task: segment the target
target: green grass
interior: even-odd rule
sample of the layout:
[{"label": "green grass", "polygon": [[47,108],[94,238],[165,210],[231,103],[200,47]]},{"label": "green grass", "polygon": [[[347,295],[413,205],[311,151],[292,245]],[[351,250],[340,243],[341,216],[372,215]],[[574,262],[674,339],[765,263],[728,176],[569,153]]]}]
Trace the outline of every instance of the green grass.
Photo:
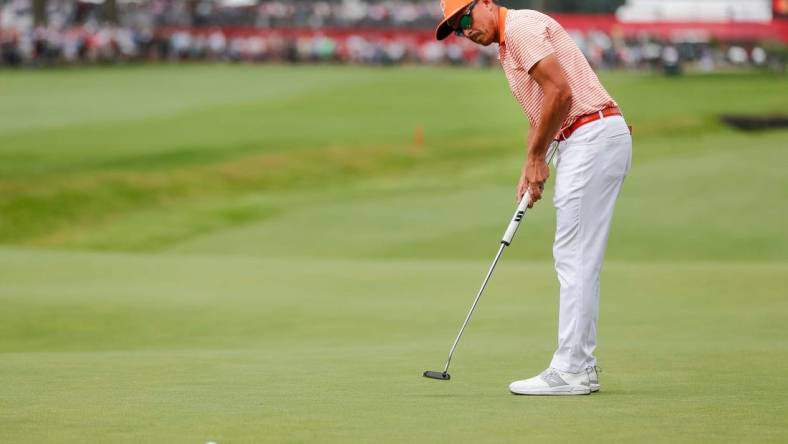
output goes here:
[{"label": "green grass", "polygon": [[[618,205],[603,278],[599,349],[602,392],[589,397],[558,399],[514,397],[506,392],[508,383],[543,370],[555,345],[557,286],[550,262],[553,215],[548,199],[538,205],[507,252],[458,351],[448,384],[419,377],[424,369],[439,369],[511,214],[527,124],[499,71],[432,68],[375,69],[340,67],[161,66],[151,67],[0,72],[0,382],[0,442],[699,442],[784,442],[788,437],[786,389],[788,369],[788,175],[788,131],[741,133],[721,126],[719,113],[780,113],[788,102],[787,77],[756,74],[666,78],[642,74],[604,73],[602,79],[635,127],[635,159]],[[416,128],[424,130],[424,144],[413,143]]]}]

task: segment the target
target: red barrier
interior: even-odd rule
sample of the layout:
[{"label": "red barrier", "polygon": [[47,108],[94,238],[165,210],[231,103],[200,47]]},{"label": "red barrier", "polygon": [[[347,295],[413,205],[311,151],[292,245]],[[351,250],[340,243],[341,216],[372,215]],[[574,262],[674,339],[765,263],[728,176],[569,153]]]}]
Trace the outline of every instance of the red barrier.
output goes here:
[{"label": "red barrier", "polygon": [[[725,41],[752,41],[777,40],[788,43],[788,20],[774,20],[770,22],[739,22],[717,23],[695,22],[664,22],[626,23],[618,21],[614,15],[558,14],[550,14],[568,30],[585,33],[599,31],[615,36],[627,38],[636,38],[642,35],[646,35],[666,40],[696,40],[700,41],[714,39]],[[331,27],[314,29],[310,28],[267,28],[245,27],[203,28],[179,28],[169,27],[158,30],[161,35],[167,36],[176,31],[187,30],[196,35],[207,35],[219,29],[228,37],[243,36],[279,36],[285,38],[320,35],[340,39],[355,35],[372,40],[392,40],[406,37],[420,43],[434,39],[434,29],[377,28],[347,28]]]},{"label": "red barrier", "polygon": [[553,17],[567,29],[581,32],[600,31],[616,36],[621,36],[627,38],[636,38],[642,35],[647,35],[666,40],[704,40],[715,39],[725,41],[751,41],[778,40],[788,43],[788,21],[780,20],[774,20],[770,22],[727,22],[723,23],[701,22],[621,22],[613,15],[554,14]]}]

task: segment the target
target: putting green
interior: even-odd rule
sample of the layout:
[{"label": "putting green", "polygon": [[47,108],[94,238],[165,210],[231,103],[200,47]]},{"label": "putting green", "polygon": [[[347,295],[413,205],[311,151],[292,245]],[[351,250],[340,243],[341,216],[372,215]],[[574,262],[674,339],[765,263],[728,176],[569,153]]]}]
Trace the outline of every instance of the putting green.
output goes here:
[{"label": "putting green", "polygon": [[272,442],[425,441],[452,442],[591,441],[782,441],[786,432],[783,387],[788,358],[785,328],[785,265],[689,263],[643,265],[610,263],[605,272],[600,334],[601,392],[585,398],[561,399],[515,397],[507,393],[508,382],[537,373],[549,359],[554,342],[556,286],[549,263],[504,261],[461,345],[448,383],[421,378],[424,369],[439,369],[487,263],[479,261],[399,261],[285,260],[203,256],[149,256],[4,250],[0,256],[3,313],[0,372],[4,380],[0,424],[4,441],[51,442],[95,440],[118,442]]},{"label": "putting green", "polygon": [[[788,102],[787,78],[762,74],[664,78],[641,74],[603,74],[603,81],[619,100],[635,129],[635,161],[618,206],[603,276],[599,347],[602,392],[587,397],[534,398],[509,395],[507,383],[542,371],[556,345],[557,285],[549,258],[553,214],[548,199],[537,206],[504,256],[455,357],[449,382],[424,379],[423,370],[440,370],[513,209],[525,122],[498,71],[431,68],[373,69],[339,67],[165,66],[0,73],[0,372],[0,442],[572,442],[785,442],[788,362],[788,219],[787,132],[739,133],[719,125],[716,115],[723,112],[777,112]],[[424,144],[413,140],[416,127],[424,130]]]}]

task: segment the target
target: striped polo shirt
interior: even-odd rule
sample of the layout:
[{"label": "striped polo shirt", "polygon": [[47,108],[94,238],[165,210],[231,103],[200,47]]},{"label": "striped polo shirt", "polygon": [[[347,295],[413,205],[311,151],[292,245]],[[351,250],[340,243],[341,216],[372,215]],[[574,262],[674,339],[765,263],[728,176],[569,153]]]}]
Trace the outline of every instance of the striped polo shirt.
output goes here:
[{"label": "striped polo shirt", "polygon": [[580,116],[596,112],[608,107],[617,105],[602,85],[583,54],[565,30],[551,17],[534,10],[509,10],[500,6],[499,13],[499,51],[500,61],[513,94],[528,117],[532,127],[538,127],[541,121],[541,109],[543,94],[540,86],[528,73],[537,62],[550,55],[555,54],[572,90],[573,98],[567,119],[561,124],[561,129],[567,128]]}]

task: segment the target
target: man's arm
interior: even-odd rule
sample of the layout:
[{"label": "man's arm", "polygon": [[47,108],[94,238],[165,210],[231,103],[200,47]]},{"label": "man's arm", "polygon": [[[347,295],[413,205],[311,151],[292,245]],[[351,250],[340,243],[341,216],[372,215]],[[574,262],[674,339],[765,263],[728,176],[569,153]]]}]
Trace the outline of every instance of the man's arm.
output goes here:
[{"label": "man's arm", "polygon": [[530,189],[531,200],[529,207],[541,198],[543,185],[549,176],[549,168],[545,160],[547,150],[553,138],[568,115],[572,99],[572,91],[555,55],[550,55],[535,64],[528,73],[540,86],[543,92],[543,99],[541,111],[541,121],[539,126],[530,128],[528,139],[527,156],[518,188],[517,201],[521,199],[527,190]]}]

